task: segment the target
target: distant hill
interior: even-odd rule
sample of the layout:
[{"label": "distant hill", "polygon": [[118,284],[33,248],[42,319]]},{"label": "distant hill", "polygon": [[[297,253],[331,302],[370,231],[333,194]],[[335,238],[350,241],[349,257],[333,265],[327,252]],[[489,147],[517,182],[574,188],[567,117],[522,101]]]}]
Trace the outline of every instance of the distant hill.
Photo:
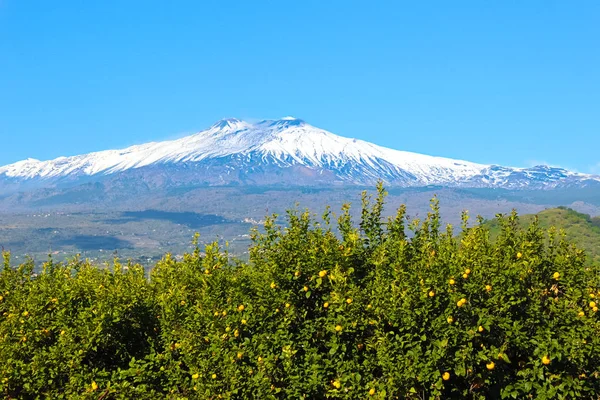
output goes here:
[{"label": "distant hill", "polygon": [[[559,229],[564,229],[569,239],[575,243],[586,252],[590,263],[600,264],[600,216],[594,217],[576,211],[565,207],[557,207],[559,208],[548,209],[535,214],[524,215],[520,217],[520,222],[523,226],[527,226],[534,218],[536,214],[539,219],[540,226],[544,228],[549,228],[553,226]],[[492,239],[499,234],[500,228],[496,219],[484,222],[490,228]]]}]

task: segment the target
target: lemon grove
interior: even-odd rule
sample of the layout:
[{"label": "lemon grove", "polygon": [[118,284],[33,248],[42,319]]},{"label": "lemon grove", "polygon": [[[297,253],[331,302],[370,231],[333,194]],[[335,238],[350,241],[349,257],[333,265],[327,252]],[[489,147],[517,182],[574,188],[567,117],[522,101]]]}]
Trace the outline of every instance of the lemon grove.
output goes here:
[{"label": "lemon grove", "polygon": [[536,398],[594,397],[600,390],[600,326],[597,310],[599,267],[586,263],[585,255],[556,229],[542,230],[535,221],[523,229],[516,214],[498,217],[500,232],[494,242],[481,222],[471,226],[465,213],[459,230],[441,226],[437,200],[432,200],[430,213],[422,220],[409,220],[402,205],[394,218],[382,220],[385,192],[380,184],[375,198],[364,194],[360,221],[353,223],[348,205],[336,217],[328,208],[320,218],[295,210],[288,211],[283,225],[276,216],[268,218],[263,230],[254,232],[248,261],[236,260],[215,244],[196,249],[179,261],[167,254],[147,276],[140,266],[118,263],[102,270],[78,258],[60,265],[49,260],[39,272],[31,262],[12,267],[9,253],[5,253],[0,282],[0,395],[5,398],[176,399],[267,399],[522,398],[530,395]]}]

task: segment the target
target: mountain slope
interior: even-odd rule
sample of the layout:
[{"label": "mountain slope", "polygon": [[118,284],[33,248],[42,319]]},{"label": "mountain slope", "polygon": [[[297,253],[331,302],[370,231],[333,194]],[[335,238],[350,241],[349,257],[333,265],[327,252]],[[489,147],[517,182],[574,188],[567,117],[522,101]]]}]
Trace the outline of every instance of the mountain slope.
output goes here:
[{"label": "mountain slope", "polygon": [[[600,217],[590,217],[590,216],[565,207],[559,207],[542,211],[537,214],[528,214],[520,217],[520,225],[527,228],[536,215],[538,216],[540,227],[546,229],[553,227],[564,230],[569,239],[586,252],[590,263],[600,264]],[[500,227],[495,219],[485,223],[490,229],[491,236],[496,237],[500,232]]]},{"label": "mountain slope", "polygon": [[47,186],[78,183],[82,181],[110,176],[131,176],[152,182],[159,176],[173,184],[206,184],[210,185],[229,184],[347,184],[370,185],[381,179],[391,186],[414,186],[441,185],[457,187],[499,187],[512,188],[533,187],[546,188],[567,184],[585,185],[599,181],[598,177],[573,173],[562,169],[542,166],[524,169],[486,165],[389,149],[364,141],[342,137],[312,126],[299,119],[289,117],[278,120],[266,120],[253,124],[236,119],[221,120],[204,131],[176,140],[138,145],[121,150],[108,150],[70,157],[62,157],[48,161],[29,159],[0,168],[0,179],[5,189],[22,185]]}]

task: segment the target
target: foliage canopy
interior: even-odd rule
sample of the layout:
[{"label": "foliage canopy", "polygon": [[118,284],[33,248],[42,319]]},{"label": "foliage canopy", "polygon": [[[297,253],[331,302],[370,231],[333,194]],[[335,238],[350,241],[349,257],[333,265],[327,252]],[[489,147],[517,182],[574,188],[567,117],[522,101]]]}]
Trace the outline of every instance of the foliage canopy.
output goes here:
[{"label": "foliage canopy", "polygon": [[12,268],[7,253],[0,276],[0,393],[6,398],[190,398],[256,399],[303,398],[311,399],[418,398],[560,398],[593,397],[600,392],[600,326],[596,303],[599,292],[599,266],[585,264],[585,254],[554,229],[542,230],[535,219],[523,230],[515,213],[498,217],[499,237],[491,242],[489,229],[480,223],[470,228],[465,214],[459,235],[449,226],[442,230],[436,199],[424,221],[409,220],[402,205],[394,218],[382,221],[385,192],[380,185],[375,199],[364,194],[360,223],[354,224],[347,205],[336,218],[327,208],[321,219],[297,210],[288,211],[284,227],[275,215],[267,219],[263,232],[255,230],[248,263],[233,259],[215,243],[185,255],[181,262],[166,254],[147,278],[140,266],[115,263],[112,269],[99,269],[77,258],[66,264],[47,263],[37,275],[31,262]]}]

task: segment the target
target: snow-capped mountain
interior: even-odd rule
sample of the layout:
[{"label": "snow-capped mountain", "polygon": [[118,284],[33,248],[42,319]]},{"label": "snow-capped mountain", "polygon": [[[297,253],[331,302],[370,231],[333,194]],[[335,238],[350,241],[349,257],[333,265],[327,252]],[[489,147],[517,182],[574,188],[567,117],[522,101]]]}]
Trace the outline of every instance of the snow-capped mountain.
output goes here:
[{"label": "snow-capped mountain", "polygon": [[564,169],[541,166],[530,168],[513,168],[480,164],[389,149],[361,140],[345,138],[310,125],[299,119],[288,117],[278,120],[267,120],[251,123],[235,119],[223,119],[205,130],[181,139],[137,145],[121,150],[109,150],[45,161],[29,159],[0,168],[0,188],[31,186],[53,186],[70,184],[97,179],[135,178],[155,185],[218,184],[277,184],[298,185],[347,184],[370,185],[381,179],[389,186],[417,186],[438,185],[458,187],[548,188],[564,185],[583,185],[600,181],[600,177],[570,172]]}]

